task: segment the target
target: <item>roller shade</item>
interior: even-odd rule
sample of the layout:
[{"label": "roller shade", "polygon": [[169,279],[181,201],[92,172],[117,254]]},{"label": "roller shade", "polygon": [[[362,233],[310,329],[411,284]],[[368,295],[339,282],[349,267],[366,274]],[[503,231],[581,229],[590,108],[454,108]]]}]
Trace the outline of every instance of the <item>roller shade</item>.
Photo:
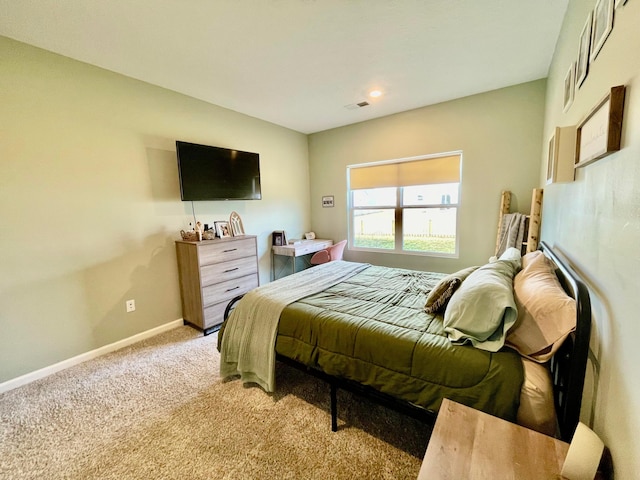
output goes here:
[{"label": "roller shade", "polygon": [[362,167],[350,167],[349,177],[351,189],[363,189],[449,183],[456,183],[460,181],[460,155],[452,155],[450,156],[380,164]]}]

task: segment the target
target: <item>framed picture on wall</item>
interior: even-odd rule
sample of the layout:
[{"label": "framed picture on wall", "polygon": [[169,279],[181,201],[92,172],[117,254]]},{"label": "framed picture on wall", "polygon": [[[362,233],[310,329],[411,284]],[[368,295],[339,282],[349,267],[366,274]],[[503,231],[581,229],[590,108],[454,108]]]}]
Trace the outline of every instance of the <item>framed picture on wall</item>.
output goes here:
[{"label": "framed picture on wall", "polygon": [[555,151],[556,153],[556,136],[554,131],[554,135],[550,139],[548,143],[547,171],[547,176],[546,180],[547,184],[553,183],[555,174],[556,164]]},{"label": "framed picture on wall", "polygon": [[323,196],[322,199],[322,207],[325,208],[330,208],[334,207],[334,196]]},{"label": "framed picture on wall", "polygon": [[591,37],[592,23],[593,13],[589,13],[588,17],[584,25],[579,38],[578,56],[576,64],[576,71],[575,75],[576,81],[576,86],[579,88],[582,84],[587,76],[589,63],[589,57]]},{"label": "framed picture on wall", "polygon": [[615,7],[616,9],[623,5],[627,3],[627,0],[615,0]]},{"label": "framed picture on wall", "polygon": [[573,102],[574,98],[575,86],[575,80],[574,76],[576,63],[573,61],[566,75],[564,80],[563,103],[563,112],[567,112],[571,106]]},{"label": "framed picture on wall", "polygon": [[591,45],[590,62],[594,61],[607,39],[613,28],[614,0],[598,0],[593,15],[592,38]]},{"label": "framed picture on wall", "polygon": [[579,168],[619,150],[621,146],[621,139],[625,92],[626,86],[620,85],[611,88],[610,92],[590,111],[577,127],[576,143],[575,168]]}]

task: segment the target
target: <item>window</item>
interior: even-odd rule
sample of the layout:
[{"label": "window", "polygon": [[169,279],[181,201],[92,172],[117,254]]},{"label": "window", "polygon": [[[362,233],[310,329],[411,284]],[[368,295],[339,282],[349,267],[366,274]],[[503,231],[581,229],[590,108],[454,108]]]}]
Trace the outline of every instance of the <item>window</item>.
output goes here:
[{"label": "window", "polygon": [[349,234],[350,249],[449,256],[458,256],[457,229],[459,199],[461,153],[435,156],[429,156],[348,167],[350,229]]}]

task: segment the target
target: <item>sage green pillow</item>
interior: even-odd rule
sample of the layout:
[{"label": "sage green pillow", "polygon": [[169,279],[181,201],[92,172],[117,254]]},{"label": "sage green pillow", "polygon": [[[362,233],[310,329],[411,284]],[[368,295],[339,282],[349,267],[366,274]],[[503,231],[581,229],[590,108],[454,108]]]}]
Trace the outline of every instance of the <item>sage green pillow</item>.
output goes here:
[{"label": "sage green pillow", "polygon": [[453,294],[466,278],[479,267],[477,266],[472,266],[451,274],[441,279],[431,291],[428,295],[424,309],[427,313],[434,314],[444,311],[449,301]]},{"label": "sage green pillow", "polygon": [[515,262],[506,260],[499,260],[494,263],[487,264],[475,270],[455,292],[450,300],[444,315],[444,327],[449,339],[452,343],[459,344],[470,342],[474,347],[496,353],[504,344],[507,332],[514,324],[518,315],[513,292],[513,278],[518,268]]}]

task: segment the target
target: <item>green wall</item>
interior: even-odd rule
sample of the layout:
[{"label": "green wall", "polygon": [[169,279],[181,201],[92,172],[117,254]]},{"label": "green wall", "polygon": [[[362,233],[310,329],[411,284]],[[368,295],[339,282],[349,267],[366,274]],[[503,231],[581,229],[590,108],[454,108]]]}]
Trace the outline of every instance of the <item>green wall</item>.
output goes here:
[{"label": "green wall", "polygon": [[[173,242],[190,218],[192,204],[179,201],[174,141],[178,139],[261,152],[263,200],[258,202],[197,202],[196,213],[203,222],[226,219],[233,209],[241,214],[246,231],[259,236],[261,282],[268,281],[270,232],[282,228],[293,238],[313,228],[320,238],[347,238],[346,165],[462,149],[464,155],[459,259],[346,252],[346,259],[447,272],[484,261],[493,253],[500,193],[504,188],[514,191],[514,209],[528,212],[532,188],[544,185],[547,143],[555,126],[576,125],[613,85],[627,84],[621,151],[577,171],[576,182],[545,186],[541,237],[564,252],[588,279],[594,307],[594,330],[591,346],[597,361],[590,365],[582,417],[612,449],[617,479],[633,478],[640,469],[640,449],[633,435],[640,430],[640,386],[637,379],[640,297],[640,258],[637,247],[640,236],[640,43],[640,1],[630,0],[615,12],[615,27],[567,113],[561,112],[564,77],[577,52],[579,34],[596,0],[570,0],[547,80],[536,81],[307,136],[277,126],[0,37],[0,219],[0,383],[174,320],[181,316]],[[335,195],[335,208],[321,208],[322,195]],[[137,312],[125,314],[124,300],[136,298]]]},{"label": "green wall", "polygon": [[[543,144],[549,139],[555,126],[577,125],[614,85],[627,85],[623,120],[622,147],[620,151],[577,170],[575,182],[546,186],[543,205],[542,238],[562,250],[588,279],[594,310],[594,320],[591,347],[598,362],[590,363],[588,383],[584,398],[582,413],[583,421],[592,426],[612,451],[617,480],[637,478],[640,471],[640,445],[636,439],[640,428],[640,386],[637,369],[640,364],[640,350],[637,345],[640,332],[638,317],[640,310],[640,256],[638,246],[640,242],[640,54],[640,1],[630,0],[614,12],[614,28],[596,59],[590,66],[585,82],[576,92],[574,103],[566,113],[562,112],[564,78],[572,62],[576,60],[579,36],[589,13],[596,4],[595,0],[571,0],[564,21],[549,74]],[[542,171],[546,168],[546,155],[543,154]]]},{"label": "green wall", "polygon": [[[182,318],[174,242],[192,217],[191,203],[180,201],[175,146],[176,139],[258,152],[261,156],[263,200],[247,202],[194,202],[196,216],[204,223],[228,219],[233,209],[241,215],[246,233],[258,235],[261,283],[268,282],[270,269],[270,233],[277,228],[293,233],[305,231],[310,226],[308,152],[306,135],[10,40],[0,37],[0,267],[0,383]],[[125,299],[136,299],[136,312],[125,314]]]},{"label": "green wall", "polygon": [[[494,252],[501,194],[502,189],[513,191],[512,210],[529,213],[533,188],[537,187],[540,164],[542,129],[544,114],[545,79],[532,82],[467,97],[394,115],[310,135],[309,144],[310,157],[312,225],[319,237],[338,239],[347,238],[346,181],[347,165],[461,150],[463,154],[461,205],[459,212],[459,259],[410,255],[384,254],[347,251],[344,258],[392,266],[444,272],[452,272],[462,267],[485,263]],[[321,199],[323,195],[334,195],[335,208],[322,208]]]}]

